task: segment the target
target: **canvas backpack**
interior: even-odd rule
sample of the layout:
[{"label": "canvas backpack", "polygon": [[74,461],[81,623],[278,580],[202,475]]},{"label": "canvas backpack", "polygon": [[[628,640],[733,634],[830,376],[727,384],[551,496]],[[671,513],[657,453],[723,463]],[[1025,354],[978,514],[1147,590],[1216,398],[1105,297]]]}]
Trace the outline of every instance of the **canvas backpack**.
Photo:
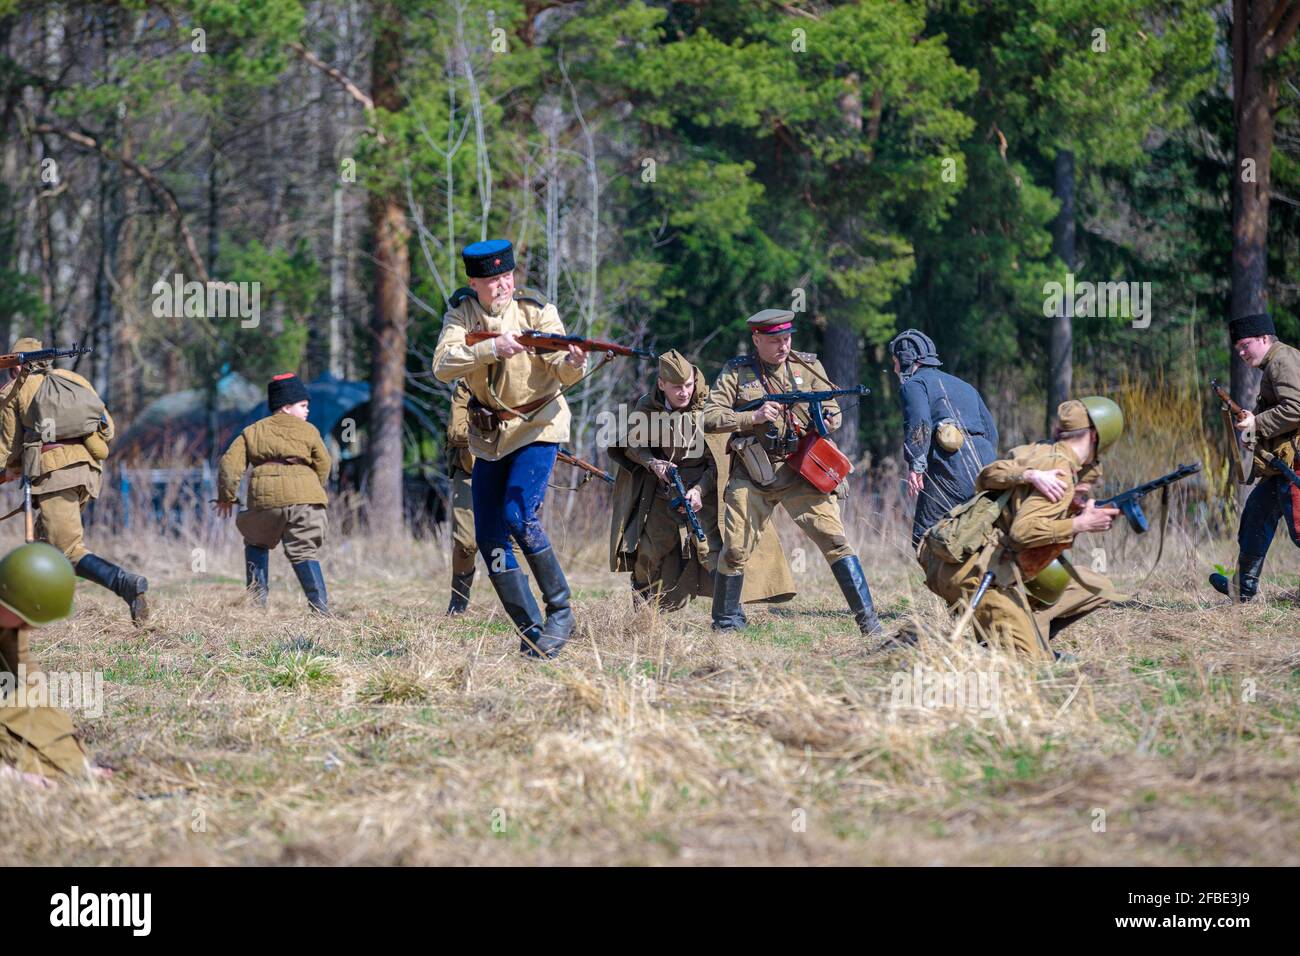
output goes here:
[{"label": "canvas backpack", "polygon": [[80,440],[97,432],[104,419],[105,405],[93,388],[66,376],[50,372],[45,374],[22,418],[24,433],[24,471],[30,478],[40,475],[40,448],[43,443]]},{"label": "canvas backpack", "polygon": [[992,540],[995,534],[994,526],[1012,493],[1009,489],[999,495],[989,492],[981,492],[968,501],[954,508],[926,533],[930,551],[947,564],[962,565]]}]

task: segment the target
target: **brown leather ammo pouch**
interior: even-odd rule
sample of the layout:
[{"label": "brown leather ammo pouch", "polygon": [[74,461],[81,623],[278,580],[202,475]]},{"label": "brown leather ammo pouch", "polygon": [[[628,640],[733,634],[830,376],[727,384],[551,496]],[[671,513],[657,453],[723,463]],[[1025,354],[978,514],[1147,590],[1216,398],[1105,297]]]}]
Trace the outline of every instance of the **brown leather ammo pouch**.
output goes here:
[{"label": "brown leather ammo pouch", "polygon": [[501,427],[501,420],[495,411],[480,403],[475,397],[471,397],[467,405],[468,415],[471,424],[474,429],[482,434],[491,434]]},{"label": "brown leather ammo pouch", "polygon": [[767,452],[754,434],[731,438],[729,445],[730,450],[742,464],[749,479],[755,484],[762,487],[772,484],[775,479],[775,468]]}]

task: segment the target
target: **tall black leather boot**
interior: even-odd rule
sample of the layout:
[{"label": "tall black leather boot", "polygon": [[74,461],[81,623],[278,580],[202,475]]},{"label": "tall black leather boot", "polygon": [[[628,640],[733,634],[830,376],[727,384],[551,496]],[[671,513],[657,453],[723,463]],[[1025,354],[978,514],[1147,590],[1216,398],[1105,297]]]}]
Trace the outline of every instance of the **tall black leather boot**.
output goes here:
[{"label": "tall black leather boot", "polygon": [[75,571],[78,576],[108,589],[124,600],[128,605],[132,621],[138,624],[144,623],[148,618],[149,608],[145,594],[149,583],[144,576],[131,573],[92,553],[87,553],[76,564]]},{"label": "tall black leather boot", "polygon": [[532,554],[525,553],[525,557],[539,585],[546,608],[546,616],[540,639],[535,647],[524,652],[533,657],[544,656],[548,658],[556,657],[571,635],[574,628],[574,622],[570,604],[570,591],[564,573],[552,548],[548,548]]},{"label": "tall black leather boot", "polygon": [[[740,627],[743,628],[747,626],[748,622],[744,607],[744,603],[738,600],[736,604],[736,614],[738,618]],[[717,579],[718,575],[717,570],[709,572],[709,580],[713,587],[716,595]]]},{"label": "tall black leather boot", "polygon": [[522,569],[515,568],[489,575],[489,580],[508,616],[521,634],[520,652],[526,653],[542,639],[542,616]]},{"label": "tall black leather boot", "polygon": [[448,616],[456,616],[464,613],[468,608],[471,588],[475,574],[474,569],[465,574],[459,575],[453,574],[452,580],[451,597],[447,612]]},{"label": "tall black leather boot", "polygon": [[881,624],[875,612],[868,584],[858,557],[854,554],[838,560],[830,566],[862,634],[867,635],[881,631]]},{"label": "tall black leather boot", "polygon": [[728,575],[718,573],[715,577],[715,584],[712,611],[712,629],[721,631],[742,630],[746,623],[741,607],[740,599],[744,578],[744,574]]},{"label": "tall black leather boot", "polygon": [[311,560],[291,564],[313,611],[324,616],[329,616],[326,588],[319,562]]},{"label": "tall black leather boot", "polygon": [[1245,603],[1256,597],[1265,559],[1265,555],[1252,555],[1239,553],[1238,571],[1231,583],[1226,576],[1216,572],[1209,577],[1209,582],[1214,589],[1225,596],[1231,596],[1233,582],[1240,587],[1238,602]]},{"label": "tall black leather boot", "polygon": [[267,604],[269,585],[269,549],[249,545],[245,545],[244,554],[246,569],[246,585],[254,600],[259,607],[265,608]]}]

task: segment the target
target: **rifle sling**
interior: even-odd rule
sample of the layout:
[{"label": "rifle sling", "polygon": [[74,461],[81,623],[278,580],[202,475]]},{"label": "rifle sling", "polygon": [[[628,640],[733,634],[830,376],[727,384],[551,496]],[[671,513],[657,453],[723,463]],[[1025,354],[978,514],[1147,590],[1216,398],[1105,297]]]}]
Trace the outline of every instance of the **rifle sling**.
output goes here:
[{"label": "rifle sling", "polygon": [[1154,573],[1162,557],[1165,543],[1169,511],[1168,502],[1171,487],[1167,484],[1161,491],[1161,505],[1160,534],[1157,555],[1151,567],[1143,578],[1134,588],[1141,588]]}]

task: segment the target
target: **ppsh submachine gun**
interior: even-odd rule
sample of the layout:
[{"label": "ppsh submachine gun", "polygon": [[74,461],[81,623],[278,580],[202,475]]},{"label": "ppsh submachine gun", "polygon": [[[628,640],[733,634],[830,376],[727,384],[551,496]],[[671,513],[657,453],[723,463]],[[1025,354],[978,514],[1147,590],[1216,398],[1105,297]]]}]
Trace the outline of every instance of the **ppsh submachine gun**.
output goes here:
[{"label": "ppsh submachine gun", "polygon": [[668,469],[668,477],[675,491],[675,496],[669,502],[670,511],[680,508],[685,512],[686,519],[692,532],[699,542],[706,541],[706,534],[698,517],[687,498],[686,490],[677,467],[670,465]]}]

